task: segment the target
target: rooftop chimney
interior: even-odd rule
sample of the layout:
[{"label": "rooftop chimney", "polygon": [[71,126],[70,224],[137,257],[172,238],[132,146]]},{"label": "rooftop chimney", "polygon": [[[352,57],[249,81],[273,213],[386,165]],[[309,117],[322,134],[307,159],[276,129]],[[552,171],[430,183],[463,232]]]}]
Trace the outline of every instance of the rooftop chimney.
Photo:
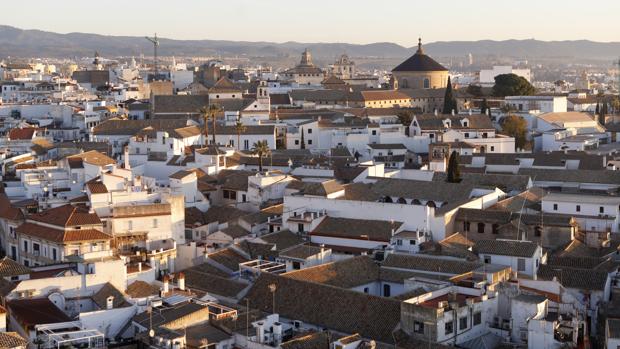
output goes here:
[{"label": "rooftop chimney", "polygon": [[129,158],[129,151],[128,146],[125,146],[124,149],[124,168],[126,169],[130,169]]},{"label": "rooftop chimney", "polygon": [[180,272],[178,276],[178,286],[180,290],[185,291],[185,276],[183,272]]},{"label": "rooftop chimney", "polygon": [[106,300],[106,309],[108,310],[113,309],[113,306],[114,296],[108,296]]},{"label": "rooftop chimney", "polygon": [[168,275],[165,275],[163,278],[163,293],[166,294],[169,292],[169,280],[170,280]]}]

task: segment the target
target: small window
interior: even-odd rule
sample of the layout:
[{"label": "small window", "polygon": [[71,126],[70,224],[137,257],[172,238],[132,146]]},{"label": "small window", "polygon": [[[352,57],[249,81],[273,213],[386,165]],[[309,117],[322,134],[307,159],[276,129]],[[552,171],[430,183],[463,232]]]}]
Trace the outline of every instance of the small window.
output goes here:
[{"label": "small window", "polygon": [[308,134],[312,134],[312,130],[310,127],[307,131]]},{"label": "small window", "polygon": [[444,332],[445,335],[448,335],[453,333],[453,322],[451,321],[445,323]]},{"label": "small window", "polygon": [[477,232],[481,234],[483,234],[485,231],[485,223],[480,222],[479,224],[478,222],[477,228]]},{"label": "small window", "polygon": [[152,224],[153,228],[157,228],[158,226],[158,219],[153,219]]},{"label": "small window", "polygon": [[414,321],[414,332],[417,333],[423,334],[424,332],[424,322],[416,321]]},{"label": "small window", "polygon": [[376,135],[377,133],[377,131],[376,130],[372,130],[372,135]]},{"label": "small window", "polygon": [[518,261],[518,271],[525,271],[525,259],[521,258],[519,258]]},{"label": "small window", "polygon": [[468,325],[467,317],[466,316],[464,317],[459,318],[459,330],[463,330],[467,329]]},{"label": "small window", "polygon": [[499,225],[497,224],[492,224],[492,234],[499,234]]},{"label": "small window", "polygon": [[481,324],[481,312],[477,312],[473,314],[473,326],[475,326]]},{"label": "small window", "polygon": [[386,297],[390,297],[391,295],[391,286],[388,284],[384,284],[383,289],[383,296]]},{"label": "small window", "polygon": [[492,257],[488,255],[485,255],[484,258],[484,263],[487,264],[491,264]]},{"label": "small window", "polygon": [[599,213],[603,214],[604,212],[604,208],[605,207],[601,206],[599,208]]},{"label": "small window", "polygon": [[576,212],[580,212],[581,210],[581,209],[580,205],[576,205]]},{"label": "small window", "polygon": [[416,245],[416,240],[409,240],[409,244],[412,245]]},{"label": "small window", "polygon": [[470,230],[470,222],[468,221],[464,221],[463,224],[463,229],[465,232],[469,232]]},{"label": "small window", "polygon": [[490,149],[492,152],[493,152],[495,148],[493,147],[495,146],[491,146]]},{"label": "small window", "polygon": [[295,140],[294,143],[295,145],[299,145],[299,140]]},{"label": "small window", "polygon": [[556,211],[558,210],[558,204],[553,204],[553,210]]},{"label": "small window", "polygon": [[312,144],[312,140],[308,140],[308,144],[311,145]]},{"label": "small window", "polygon": [[396,244],[398,246],[402,246],[402,239],[397,239]]},{"label": "small window", "polygon": [[369,292],[369,288],[367,287],[364,288],[364,293],[368,294]]}]

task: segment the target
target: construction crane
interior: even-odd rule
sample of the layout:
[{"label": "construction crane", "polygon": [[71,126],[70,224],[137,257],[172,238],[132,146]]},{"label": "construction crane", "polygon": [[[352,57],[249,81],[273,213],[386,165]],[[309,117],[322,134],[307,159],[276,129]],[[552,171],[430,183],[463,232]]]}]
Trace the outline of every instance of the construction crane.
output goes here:
[{"label": "construction crane", "polygon": [[159,41],[157,37],[157,34],[155,33],[153,38],[146,36],[145,38],[153,44],[154,50],[154,67],[155,77],[157,77],[158,73],[158,57],[157,52],[159,44]]}]

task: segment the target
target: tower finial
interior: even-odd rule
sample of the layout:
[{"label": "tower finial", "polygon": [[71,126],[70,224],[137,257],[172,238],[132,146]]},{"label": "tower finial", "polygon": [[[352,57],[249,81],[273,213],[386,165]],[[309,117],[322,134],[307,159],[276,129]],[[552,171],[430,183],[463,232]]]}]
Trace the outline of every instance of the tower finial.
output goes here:
[{"label": "tower finial", "polygon": [[422,44],[421,37],[419,37],[418,40],[418,48],[417,53],[421,53],[419,54],[423,53]]}]

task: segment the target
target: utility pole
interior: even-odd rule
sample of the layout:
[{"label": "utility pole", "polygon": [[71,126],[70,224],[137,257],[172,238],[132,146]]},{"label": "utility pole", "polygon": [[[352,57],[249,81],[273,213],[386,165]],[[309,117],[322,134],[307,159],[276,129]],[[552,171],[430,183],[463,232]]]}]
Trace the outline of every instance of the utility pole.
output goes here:
[{"label": "utility pole", "polygon": [[156,33],[155,33],[153,38],[146,36],[145,38],[153,44],[154,50],[154,71],[156,77],[158,74],[158,52],[159,40]]}]

